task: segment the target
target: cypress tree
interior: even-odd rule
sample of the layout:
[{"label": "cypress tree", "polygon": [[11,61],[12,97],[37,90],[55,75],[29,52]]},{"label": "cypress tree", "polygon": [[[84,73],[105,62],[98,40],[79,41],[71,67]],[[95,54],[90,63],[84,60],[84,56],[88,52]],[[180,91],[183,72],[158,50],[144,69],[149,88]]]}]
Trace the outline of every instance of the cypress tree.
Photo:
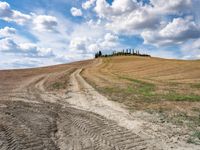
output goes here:
[{"label": "cypress tree", "polygon": [[103,56],[102,55],[102,52],[100,50],[99,52],[99,57]]}]

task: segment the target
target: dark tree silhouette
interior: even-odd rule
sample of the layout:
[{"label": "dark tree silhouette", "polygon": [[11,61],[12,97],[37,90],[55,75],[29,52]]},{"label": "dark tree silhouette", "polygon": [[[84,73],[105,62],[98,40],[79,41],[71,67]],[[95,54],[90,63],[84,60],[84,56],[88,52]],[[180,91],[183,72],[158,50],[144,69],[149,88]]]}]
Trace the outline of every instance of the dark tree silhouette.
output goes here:
[{"label": "dark tree silhouette", "polygon": [[99,52],[99,57],[103,56],[102,55],[102,52],[100,50]]},{"label": "dark tree silhouette", "polygon": [[110,54],[105,54],[103,55],[101,51],[99,51],[96,53],[95,54],[95,58],[102,57],[107,57],[118,56],[122,55],[120,56],[132,56],[130,55],[145,57],[152,57],[150,55],[146,54],[140,54],[139,50],[129,49],[124,50],[124,49],[121,51],[116,52],[118,51],[114,51]]}]

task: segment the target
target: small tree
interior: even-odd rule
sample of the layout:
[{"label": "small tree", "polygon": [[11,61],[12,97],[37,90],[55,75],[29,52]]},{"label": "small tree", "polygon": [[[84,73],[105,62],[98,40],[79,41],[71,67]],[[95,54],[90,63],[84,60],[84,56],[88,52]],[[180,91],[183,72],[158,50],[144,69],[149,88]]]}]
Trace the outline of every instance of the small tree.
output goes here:
[{"label": "small tree", "polygon": [[99,54],[97,53],[95,53],[95,58],[98,58],[99,56]]},{"label": "small tree", "polygon": [[102,52],[100,50],[99,52],[99,57],[103,56],[102,55]]}]

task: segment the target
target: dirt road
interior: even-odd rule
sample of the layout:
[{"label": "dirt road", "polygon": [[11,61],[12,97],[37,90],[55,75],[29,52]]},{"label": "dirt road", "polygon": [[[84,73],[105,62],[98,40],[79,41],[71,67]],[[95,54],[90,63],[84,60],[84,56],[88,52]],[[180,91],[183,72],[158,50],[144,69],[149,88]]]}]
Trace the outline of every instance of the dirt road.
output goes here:
[{"label": "dirt road", "polygon": [[[144,112],[139,111],[132,113],[128,110],[123,105],[113,101],[108,100],[107,98],[96,91],[91,85],[87,83],[81,75],[82,69],[78,69],[70,75],[70,85],[68,89],[68,93],[66,94],[70,97],[65,98],[65,102],[66,101],[73,106],[72,107],[80,110],[89,111],[99,115],[103,117],[107,120],[111,120],[115,122],[115,126],[107,125],[110,127],[108,128],[113,134],[113,140],[116,136],[119,141],[112,141],[116,144],[113,145],[118,145],[120,140],[124,146],[122,149],[130,149],[126,144],[133,146],[132,149],[138,149],[134,146],[137,141],[130,140],[132,136],[136,136],[142,140],[142,142],[135,145],[144,147],[144,149],[153,149],[176,150],[199,150],[198,146],[186,143],[183,134],[187,134],[184,128],[179,128],[169,123],[165,123],[165,124],[155,121],[155,119],[159,119],[157,117]],[[114,134],[116,126],[119,126],[127,130],[119,133],[119,135],[118,131]],[[127,136],[127,132],[131,137]]]},{"label": "dirt road", "polygon": [[93,89],[80,75],[81,69],[78,69],[71,74],[69,87],[67,93],[51,92],[46,90],[45,85],[46,81],[52,76],[58,75],[60,73],[53,73],[33,75],[27,78],[17,80],[10,76],[9,79],[3,79],[0,88],[0,150],[21,150],[26,149],[45,150],[43,149],[54,150],[58,149],[65,150],[78,150],[89,149],[93,150],[97,149],[101,150],[128,149],[157,149],[146,139],[140,136],[139,133],[134,133],[130,128],[139,122],[134,121],[130,122],[127,117],[128,113],[117,104],[109,102],[108,100]]},{"label": "dirt road", "polygon": [[138,150],[142,149],[153,150],[161,149],[166,150],[199,150],[198,145],[186,143],[184,134],[187,135],[186,131],[182,128],[178,128],[170,123],[165,123],[156,121],[157,117],[148,113],[139,111],[132,113],[123,105],[113,101],[108,100],[108,98],[102,95],[93,88],[81,75],[83,70],[88,68],[88,65],[99,65],[102,61],[90,61],[79,62],[71,64],[44,68],[25,70],[0,71],[0,150],[34,150],[54,150],[58,149],[63,150],[98,150],[130,150],[128,149]]}]

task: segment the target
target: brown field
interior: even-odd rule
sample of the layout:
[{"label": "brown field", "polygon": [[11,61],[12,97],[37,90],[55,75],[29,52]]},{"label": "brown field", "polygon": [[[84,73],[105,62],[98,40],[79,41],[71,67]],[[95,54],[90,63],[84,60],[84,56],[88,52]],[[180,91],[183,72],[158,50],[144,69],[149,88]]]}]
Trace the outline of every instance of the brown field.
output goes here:
[{"label": "brown field", "polygon": [[200,131],[199,127],[200,121],[200,61],[190,61],[172,60],[129,56],[121,57],[103,58],[78,62],[62,65],[32,69],[10,70],[0,70],[0,150],[9,149],[35,149],[39,150],[48,149],[72,149],[76,150],[87,149],[104,149],[108,150],[115,149],[125,150],[134,149],[146,149],[150,150],[165,149],[193,149],[197,150],[200,143]]},{"label": "brown field", "polygon": [[191,61],[179,60],[175,60],[155,58],[149,58],[129,56],[119,56],[121,57],[103,58],[96,61],[96,65],[87,69],[83,73],[83,75],[88,82],[96,88],[99,92],[108,97],[108,99],[124,104],[130,111],[145,111],[152,114],[157,113],[163,118],[168,121],[181,126],[185,125],[192,131],[196,133],[200,136],[200,130],[199,126],[200,122],[200,61],[198,60]]},{"label": "brown field", "polygon": [[156,58],[149,58],[128,56],[124,57],[119,57],[105,58],[100,60],[96,60],[97,65],[85,70],[84,75],[89,81],[94,83],[96,86],[100,87],[108,88],[109,93],[109,87],[111,91],[116,89],[120,89],[126,90],[127,94],[133,94],[139,98],[144,98],[142,99],[138,99],[143,101],[146,99],[152,102],[154,101],[159,102],[167,102],[165,101],[175,102],[179,101],[184,102],[200,102],[200,61],[191,61],[175,60],[171,60]]}]

